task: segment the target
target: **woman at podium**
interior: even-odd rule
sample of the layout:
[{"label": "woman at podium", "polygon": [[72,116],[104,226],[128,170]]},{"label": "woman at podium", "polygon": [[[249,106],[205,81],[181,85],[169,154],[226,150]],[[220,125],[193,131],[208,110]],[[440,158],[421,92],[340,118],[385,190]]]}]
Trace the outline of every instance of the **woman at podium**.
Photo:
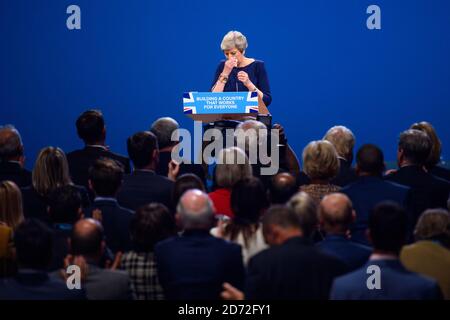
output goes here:
[{"label": "woman at podium", "polygon": [[269,106],[272,100],[268,77],[263,61],[245,57],[245,51],[248,46],[246,37],[240,31],[230,31],[224,37],[221,44],[221,50],[225,53],[226,60],[221,61],[216,71],[214,80],[211,91],[214,92],[249,91],[254,91],[258,93],[260,104],[259,102],[260,113],[268,113],[267,106]]}]

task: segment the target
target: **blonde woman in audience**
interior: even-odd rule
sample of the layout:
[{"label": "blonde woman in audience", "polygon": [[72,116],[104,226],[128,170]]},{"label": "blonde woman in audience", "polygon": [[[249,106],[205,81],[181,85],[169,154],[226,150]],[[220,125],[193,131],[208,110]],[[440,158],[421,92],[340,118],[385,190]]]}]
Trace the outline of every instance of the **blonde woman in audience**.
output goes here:
[{"label": "blonde woman in audience", "polygon": [[[67,160],[65,154],[60,148],[54,147],[46,147],[40,151],[35,163],[32,173],[32,185],[22,190],[23,194],[24,214],[27,218],[33,217],[48,222],[49,218],[47,211],[48,201],[48,197],[51,192],[57,188],[68,185],[73,185],[69,172]],[[88,207],[90,203],[88,194],[85,188],[81,186],[76,186],[82,196],[84,208]]]},{"label": "blonde woman in audience", "polygon": [[14,266],[12,259],[13,253],[13,244],[12,239],[14,230],[18,227],[23,220],[22,199],[20,190],[14,182],[10,181],[2,181],[0,184],[0,276],[6,276],[12,273]]},{"label": "blonde woman in audience", "polygon": [[234,213],[234,218],[228,222],[220,225],[212,230],[212,234],[214,235],[241,245],[244,265],[247,265],[251,257],[268,247],[264,239],[260,219],[269,206],[266,193],[263,184],[258,178],[252,177],[238,181],[232,189],[231,198],[231,206]]},{"label": "blonde woman in audience", "polygon": [[229,148],[223,149],[219,152],[217,159],[217,165],[215,169],[215,178],[216,190],[210,193],[209,196],[216,210],[216,214],[223,215],[232,218],[234,215],[231,208],[230,198],[231,200],[231,189],[237,182],[245,178],[252,177],[252,168],[244,151],[236,147]]},{"label": "blonde woman in audience", "polygon": [[339,191],[341,187],[331,184],[330,181],[338,174],[340,166],[337,153],[333,145],[329,141],[323,140],[313,141],[308,144],[303,151],[303,161],[304,171],[311,181],[308,185],[304,185],[300,187],[300,191],[304,191],[318,204],[325,195]]}]

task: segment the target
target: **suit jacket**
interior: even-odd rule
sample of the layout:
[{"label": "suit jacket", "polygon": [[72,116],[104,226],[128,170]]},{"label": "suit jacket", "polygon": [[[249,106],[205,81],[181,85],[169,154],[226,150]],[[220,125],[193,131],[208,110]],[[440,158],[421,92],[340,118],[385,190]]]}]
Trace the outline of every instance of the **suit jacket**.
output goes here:
[{"label": "suit jacket", "polygon": [[130,281],[127,271],[104,269],[92,264],[88,264],[88,273],[84,284],[84,288],[86,292],[86,296],[88,300],[131,300],[132,297],[131,292]]},{"label": "suit jacket", "polygon": [[31,172],[21,167],[21,165],[17,162],[10,161],[4,162],[0,161],[0,181],[4,181],[7,180],[12,181],[20,188],[25,187],[31,185],[32,181],[32,177]]},{"label": "suit jacket", "polygon": [[342,235],[327,235],[324,240],[316,244],[319,249],[328,254],[336,257],[340,259],[348,265],[350,271],[356,270],[366,263],[370,256],[372,252],[371,248],[367,246],[353,242]]},{"label": "suit jacket", "polygon": [[170,300],[191,300],[195,299],[214,300],[220,299],[223,283],[227,282],[242,290],[245,274],[240,246],[218,238],[211,236],[208,230],[191,230],[184,232],[182,236],[172,237],[157,244],[155,248],[155,255],[160,283],[163,288],[165,297]]},{"label": "suit jacket", "polygon": [[134,212],[119,205],[115,199],[98,199],[94,200],[92,206],[85,211],[86,217],[92,217],[93,210],[98,209],[102,211],[102,224],[104,228],[104,232],[107,246],[114,252],[121,251],[123,252],[131,249],[130,231],[129,230],[130,222],[133,216]]},{"label": "suit jacket", "polygon": [[[442,294],[436,282],[430,279],[408,271],[402,265],[398,259],[393,260],[370,260],[361,268],[353,272],[338,278],[334,282],[331,292],[331,300],[427,300],[442,299]],[[380,269],[380,279],[381,289],[368,289],[367,282],[372,283],[368,278],[375,275],[375,273],[367,273],[367,270],[370,265],[377,265]]]},{"label": "suit jacket", "polygon": [[0,300],[85,300],[85,293],[83,289],[77,289],[69,290],[65,282],[58,278],[54,277],[50,277],[47,273],[40,271],[28,269],[23,269],[13,278],[0,279]]},{"label": "suit jacket", "polygon": [[433,241],[423,240],[407,246],[403,246],[400,257],[402,264],[410,271],[415,272],[430,277],[437,281],[444,295],[445,299],[450,300],[450,250],[439,244]]},{"label": "suit jacket", "polygon": [[411,187],[409,203],[411,215],[410,228],[412,230],[421,214],[427,209],[434,208],[447,208],[447,200],[449,199],[450,191],[450,182],[436,177],[417,166],[412,165],[410,166],[405,166],[390,175],[385,176],[386,180],[398,183],[406,186]]},{"label": "suit jacket", "polygon": [[366,237],[366,230],[368,226],[368,220],[370,211],[379,203],[386,200],[394,201],[407,208],[407,204],[409,188],[398,184],[386,181],[378,177],[366,176],[358,178],[355,182],[343,188],[341,192],[347,195],[352,202],[356,215],[356,219],[351,228],[352,240],[363,244],[370,245]]},{"label": "suit jacket", "polygon": [[331,286],[334,278],[348,271],[348,267],[340,260],[324,253],[314,246],[310,241],[300,237],[293,237],[285,242],[281,245],[272,247],[261,252],[250,259],[247,276],[247,280],[245,292],[246,299],[253,300],[275,300],[328,299]]},{"label": "suit jacket", "polygon": [[[33,186],[28,186],[28,187],[21,189],[23,198],[23,209],[25,218],[36,218],[42,221],[49,223],[50,219],[47,209],[48,205],[48,198],[37,193]],[[89,196],[87,191],[84,187],[75,185],[78,190],[82,198],[82,205],[84,209],[90,206],[90,201]]]},{"label": "suit jacket", "polygon": [[437,165],[435,166],[428,171],[435,176],[445,180],[450,181],[450,169]]},{"label": "suit jacket", "polygon": [[[202,165],[193,163],[190,164],[182,163],[180,165],[180,170],[178,176],[188,173],[194,174],[201,179],[206,187],[206,178],[204,170]],[[168,173],[168,165],[171,160],[171,152],[166,151],[159,153],[159,162],[156,170],[156,174],[167,177]]]},{"label": "suit jacket", "polygon": [[124,181],[117,197],[119,204],[134,211],[141,206],[153,202],[158,202],[166,205],[169,209],[173,209],[172,200],[172,191],[174,183],[166,177],[161,176],[152,171],[136,170],[133,173],[124,177]]},{"label": "suit jacket", "polygon": [[84,186],[88,189],[88,179],[89,175],[88,171],[90,167],[97,159],[104,158],[109,158],[117,161],[121,163],[126,173],[130,173],[131,172],[129,159],[127,157],[117,154],[105,149],[100,146],[86,146],[82,149],[76,150],[71,152],[67,154],[67,158],[70,172],[73,182],[80,185]]}]

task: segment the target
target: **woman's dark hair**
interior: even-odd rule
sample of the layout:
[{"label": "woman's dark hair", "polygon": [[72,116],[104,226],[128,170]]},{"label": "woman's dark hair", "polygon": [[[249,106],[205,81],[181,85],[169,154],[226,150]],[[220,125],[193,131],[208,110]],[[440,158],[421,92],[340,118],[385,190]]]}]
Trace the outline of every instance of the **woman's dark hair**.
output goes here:
[{"label": "woman's dark hair", "polygon": [[167,238],[175,234],[176,230],[174,218],[169,211],[164,205],[157,203],[152,203],[138,208],[130,223],[130,231],[135,250],[139,252],[146,252],[153,251],[154,245],[158,242]]},{"label": "woman's dark hair", "polygon": [[235,240],[239,233],[243,233],[245,246],[246,244],[256,230],[257,230],[261,215],[269,206],[266,191],[260,179],[253,177],[245,178],[237,182],[232,189],[231,198],[231,207],[234,214],[233,221],[225,227],[225,235],[229,237],[231,240]]},{"label": "woman's dark hair", "polygon": [[184,192],[191,189],[198,189],[205,192],[205,187],[201,179],[197,176],[191,173],[187,173],[180,176],[176,179],[175,184],[173,189],[172,198],[174,206],[176,207],[180,199]]}]

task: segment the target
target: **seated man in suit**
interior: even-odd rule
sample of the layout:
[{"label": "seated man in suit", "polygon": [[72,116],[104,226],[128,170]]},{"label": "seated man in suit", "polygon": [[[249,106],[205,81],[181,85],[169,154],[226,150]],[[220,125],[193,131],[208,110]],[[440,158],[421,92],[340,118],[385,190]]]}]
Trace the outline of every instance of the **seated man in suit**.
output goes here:
[{"label": "seated man in suit", "polygon": [[272,177],[270,182],[268,191],[269,199],[271,204],[286,204],[291,198],[298,190],[295,178],[289,173],[284,172],[276,175]]},{"label": "seated man in suit", "polygon": [[185,192],[181,198],[177,208],[177,218],[184,230],[182,235],[170,238],[157,244],[155,248],[156,261],[160,283],[163,288],[165,297],[170,300],[199,299],[207,300],[220,298],[222,283],[227,282],[242,289],[245,275],[241,247],[238,245],[212,236],[209,231],[214,221],[214,210],[211,201],[206,193],[196,189],[192,189]]},{"label": "seated man in suit", "polygon": [[90,300],[130,300],[132,296],[129,277],[126,271],[116,270],[118,262],[121,256],[117,255],[113,265],[111,269],[102,268],[99,266],[106,247],[102,225],[98,221],[91,219],[81,219],[74,226],[71,237],[71,249],[73,257],[78,257],[78,261],[82,260],[80,267],[86,274],[81,286],[86,290],[86,297]]},{"label": "seated man in suit", "polygon": [[104,158],[95,161],[89,172],[89,185],[95,196],[94,202],[90,208],[86,209],[86,217],[90,217],[99,218],[103,226],[105,234],[106,244],[114,253],[120,251],[128,251],[131,246],[131,242],[129,230],[130,223],[134,212],[128,209],[121,207],[116,200],[116,196],[122,183],[123,177],[123,169],[117,162],[111,159]]},{"label": "seated man in suit", "polygon": [[450,182],[434,176],[425,170],[424,167],[431,150],[431,142],[428,136],[425,132],[413,129],[409,129],[401,133],[398,145],[397,160],[399,169],[395,172],[385,176],[386,180],[394,182],[410,187],[410,199],[409,204],[411,215],[409,223],[409,229],[411,232],[420,216],[426,209],[441,208],[446,208],[450,192]]},{"label": "seated man in suit", "polygon": [[445,299],[450,300],[450,216],[449,212],[443,209],[429,209],[422,214],[416,226],[414,234],[417,241],[413,244],[403,247],[400,255],[400,259],[406,268],[411,271],[428,276],[436,280],[440,286]]},{"label": "seated man in suit", "polygon": [[383,152],[377,146],[370,144],[364,144],[358,151],[356,157],[356,171],[358,178],[355,182],[343,188],[341,192],[347,195],[351,201],[357,217],[351,227],[351,240],[366,245],[370,245],[366,236],[366,232],[368,224],[369,213],[372,208],[380,202],[388,200],[396,202],[406,208],[407,204],[409,188],[395,183],[382,180],[382,174],[385,169]]},{"label": "seated man in suit", "polygon": [[19,267],[17,275],[13,278],[0,279],[0,300],[70,300],[85,299],[85,295],[83,290],[69,290],[65,282],[61,280],[50,277],[46,271],[50,262],[52,253],[52,232],[41,222],[32,218],[22,223],[16,230],[14,235],[14,239],[16,250],[16,256]]},{"label": "seated man in suit", "polygon": [[369,247],[350,241],[348,237],[349,227],[355,218],[355,214],[350,199],[345,195],[341,193],[336,193],[325,196],[322,200],[319,207],[319,217],[321,228],[326,234],[325,239],[317,244],[322,251],[341,259],[349,266],[349,270],[353,271],[366,263],[373,250]]},{"label": "seated man in suit", "polygon": [[[159,157],[159,152],[157,139],[155,135],[149,131],[143,131],[135,134],[127,139],[127,147],[130,158],[134,166],[134,170],[131,174],[124,177],[124,181],[117,197],[118,200],[121,205],[134,211],[141,206],[153,202],[158,202],[163,204],[172,210],[173,208],[171,197],[174,182],[164,176],[158,175],[155,171],[158,165]],[[173,172],[169,171],[169,176]]]},{"label": "seated man in suit", "polygon": [[394,202],[382,202],[375,207],[369,218],[369,236],[373,244],[374,250],[368,262],[361,268],[353,272],[338,278],[334,282],[331,292],[331,299],[338,300],[371,300],[375,299],[388,300],[415,300],[442,299],[442,295],[438,285],[435,281],[417,274],[407,271],[399,260],[398,255],[407,238],[407,227],[408,219],[405,210]]},{"label": "seated man in suit", "polygon": [[50,193],[48,210],[53,233],[53,241],[52,258],[49,271],[54,271],[60,269],[64,266],[64,259],[69,252],[69,240],[74,223],[83,217],[82,206],[82,199],[79,191],[74,185],[68,185],[56,189]]},{"label": "seated man in suit", "polygon": [[[159,149],[159,162],[156,169],[156,173],[163,176],[167,176],[169,171],[169,164],[172,159],[171,154],[178,144],[178,136],[176,136],[175,140],[172,140],[172,134],[179,129],[179,124],[175,119],[168,117],[164,117],[156,120],[151,126],[150,131],[157,137]],[[194,174],[200,178],[205,185],[206,183],[205,172],[201,164],[185,163],[184,162],[180,164],[179,174],[191,173]],[[185,159],[191,161],[191,159]]]},{"label": "seated man in suit", "polygon": [[[317,224],[317,216],[311,216],[307,207],[296,204],[297,212],[293,211],[290,207],[279,205],[272,206],[263,217],[263,230],[266,241],[271,247],[259,253],[251,259],[248,268],[245,292],[245,299],[254,300],[279,300],[328,299],[330,289],[334,278],[345,273],[349,268],[339,259],[322,252],[314,246],[310,240],[311,234]],[[237,291],[227,283],[223,285],[225,289],[221,296],[226,299],[239,299],[244,298],[244,293],[236,295]],[[307,197],[302,198],[308,202]],[[303,207],[303,213],[299,208]]]},{"label": "seated man in suit", "polygon": [[20,134],[13,126],[0,126],[0,181],[8,180],[14,182],[18,187],[22,188],[31,185],[31,172],[25,169],[24,166],[25,159],[23,146]]},{"label": "seated man in suit", "polygon": [[69,165],[70,174],[74,183],[88,188],[88,181],[89,169],[96,160],[103,157],[106,158],[110,158],[117,161],[123,166],[125,173],[131,173],[129,159],[124,156],[111,152],[105,144],[106,138],[106,129],[103,116],[101,112],[97,110],[89,110],[82,113],[78,118],[76,122],[76,126],[78,135],[83,141],[85,145],[85,148],[73,151],[67,154],[67,158]]}]

